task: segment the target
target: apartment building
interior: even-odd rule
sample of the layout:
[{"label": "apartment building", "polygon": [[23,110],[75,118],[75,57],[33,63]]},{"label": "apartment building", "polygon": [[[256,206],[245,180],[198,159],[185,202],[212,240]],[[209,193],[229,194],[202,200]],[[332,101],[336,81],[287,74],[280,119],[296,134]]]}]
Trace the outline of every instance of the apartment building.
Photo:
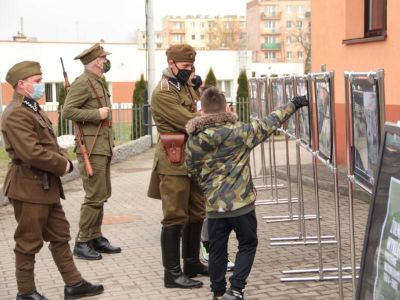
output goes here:
[{"label": "apartment building", "polygon": [[310,20],[311,16],[311,0],[252,0],[247,3],[247,16],[246,14],[248,37],[248,50],[252,50],[252,62],[301,62],[305,64],[305,70],[309,71],[311,48],[311,24]]},{"label": "apartment building", "polygon": [[[233,50],[246,49],[246,20],[244,16],[217,16],[199,15],[193,16],[190,15],[186,16],[167,16],[163,18],[162,25],[162,30],[156,32],[156,49],[165,49],[174,44],[178,44],[187,43],[200,50],[228,49]],[[138,47],[143,50],[146,46],[146,35],[144,31],[140,31],[138,35]]]}]

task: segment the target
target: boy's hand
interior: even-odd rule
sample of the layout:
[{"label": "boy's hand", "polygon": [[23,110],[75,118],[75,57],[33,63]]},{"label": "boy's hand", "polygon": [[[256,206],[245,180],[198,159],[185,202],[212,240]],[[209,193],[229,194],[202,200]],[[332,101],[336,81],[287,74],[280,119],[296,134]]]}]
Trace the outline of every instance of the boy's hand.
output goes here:
[{"label": "boy's hand", "polygon": [[296,109],[298,109],[304,106],[308,106],[309,104],[309,102],[306,96],[297,96],[292,98],[291,102],[295,105]]}]

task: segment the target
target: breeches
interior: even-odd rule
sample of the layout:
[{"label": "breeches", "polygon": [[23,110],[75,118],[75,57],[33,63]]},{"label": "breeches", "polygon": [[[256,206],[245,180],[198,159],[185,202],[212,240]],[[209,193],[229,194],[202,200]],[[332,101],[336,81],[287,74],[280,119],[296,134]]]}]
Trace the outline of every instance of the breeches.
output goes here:
[{"label": "breeches", "polygon": [[87,175],[82,161],[82,157],[78,154],[79,167],[83,184],[83,187],[85,191],[85,198],[81,208],[79,227],[79,231],[76,240],[78,242],[85,242],[101,236],[101,226],[103,218],[103,208],[104,204],[111,195],[111,188],[110,167],[111,157],[99,155],[91,155],[90,160],[93,169],[94,175],[90,177]]},{"label": "breeches", "polygon": [[163,175],[159,175],[160,179],[160,190],[162,202],[163,215],[164,217],[161,222],[164,227],[181,224],[185,224],[186,222],[195,223],[202,222],[205,217],[205,200],[198,186],[188,176]]},{"label": "breeches", "polygon": [[14,236],[15,241],[16,275],[18,290],[21,294],[31,293],[36,290],[34,278],[34,274],[35,254],[39,252],[43,245],[43,241],[50,242],[49,248],[60,273],[65,283],[72,284],[81,281],[81,276],[74,263],[71,251],[68,243],[70,239],[69,225],[62,207],[60,203],[49,205],[36,204],[10,199],[14,209],[14,213],[17,223],[17,227]]}]

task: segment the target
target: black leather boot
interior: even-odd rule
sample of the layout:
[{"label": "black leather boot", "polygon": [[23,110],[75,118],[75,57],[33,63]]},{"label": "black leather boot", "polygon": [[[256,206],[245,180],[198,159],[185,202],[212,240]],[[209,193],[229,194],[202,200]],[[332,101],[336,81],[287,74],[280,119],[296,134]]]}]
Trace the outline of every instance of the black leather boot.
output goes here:
[{"label": "black leather boot", "polygon": [[182,242],[182,255],[184,263],[183,271],[185,275],[191,278],[201,275],[209,276],[208,266],[202,264],[199,258],[200,248],[200,241],[201,237],[202,223],[190,223],[188,222],[185,226],[183,231]]},{"label": "black leather boot", "polygon": [[167,288],[181,288],[185,289],[194,288],[200,288],[203,284],[202,282],[191,279],[184,275],[181,269],[180,264],[180,249],[181,225],[175,225],[171,226],[162,228],[161,237],[162,258],[163,262],[164,270],[164,286]]}]

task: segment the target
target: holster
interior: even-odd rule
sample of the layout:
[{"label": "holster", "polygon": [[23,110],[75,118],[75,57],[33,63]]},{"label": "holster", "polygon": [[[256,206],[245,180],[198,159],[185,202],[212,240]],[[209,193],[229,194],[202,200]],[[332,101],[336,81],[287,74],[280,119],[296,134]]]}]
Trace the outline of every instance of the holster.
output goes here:
[{"label": "holster", "polygon": [[168,159],[171,164],[181,164],[183,159],[183,155],[185,139],[185,134],[181,133],[160,133],[160,139],[166,151]]}]

